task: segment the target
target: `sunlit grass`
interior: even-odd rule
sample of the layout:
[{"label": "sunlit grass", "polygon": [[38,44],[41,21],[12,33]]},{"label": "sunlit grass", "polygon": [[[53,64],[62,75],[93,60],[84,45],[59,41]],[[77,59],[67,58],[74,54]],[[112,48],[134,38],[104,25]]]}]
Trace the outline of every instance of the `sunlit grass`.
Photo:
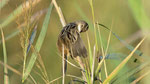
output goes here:
[{"label": "sunlit grass", "polygon": [[[37,22],[38,18],[42,15],[37,15],[36,20],[32,12],[33,7],[38,5],[37,4],[42,0],[37,0],[35,3],[34,0],[30,3],[27,1],[22,4],[16,8],[16,10],[9,14],[9,15],[4,21],[0,23],[0,28],[3,29],[11,23],[16,19],[20,19],[20,16],[24,16],[24,21],[20,23],[17,20],[18,28],[9,35],[8,34],[4,40],[4,36],[2,31],[1,33],[2,35],[2,39],[0,40],[0,44],[3,43],[4,63],[0,61],[0,65],[4,65],[4,84],[8,84],[9,80],[9,75],[7,75],[9,70],[17,74],[21,77],[22,75],[22,82],[27,83],[25,84],[31,83],[38,84],[40,80],[41,81],[44,81],[45,84],[50,84],[61,83],[66,84],[66,77],[70,78],[72,83],[77,83],[98,84],[96,83],[101,84],[116,83],[120,83],[125,80],[131,80],[129,77],[133,76],[137,72],[141,70],[149,65],[149,62],[143,62],[133,69],[129,70],[125,72],[121,72],[122,68],[127,64],[133,55],[135,53],[140,56],[142,52],[136,49],[142,44],[143,40],[144,42],[145,37],[140,41],[136,47],[134,47],[127,43],[119,37],[113,32],[112,33],[112,28],[113,26],[111,25],[110,29],[105,29],[109,31],[108,36],[108,40],[104,43],[102,35],[102,31],[100,26],[105,27],[105,26],[97,24],[96,23],[95,18],[97,18],[95,10],[96,9],[94,5],[94,0],[89,0],[89,4],[91,13],[92,20],[89,19],[78,5],[78,3],[75,4],[75,7],[83,19],[88,22],[91,27],[93,27],[89,30],[93,35],[95,40],[90,40],[92,39],[88,31],[85,35],[86,35],[87,40],[84,41],[86,41],[88,45],[86,46],[88,51],[88,57],[84,59],[79,57],[73,60],[78,63],[76,65],[67,60],[67,63],[81,71],[81,76],[78,76],[70,74],[59,74],[63,76],[61,76],[57,78],[50,80],[49,75],[49,71],[46,71],[48,67],[44,67],[47,65],[43,62],[46,61],[42,59],[42,54],[40,54],[40,51],[43,44],[45,42],[44,39],[48,30],[48,26],[51,19],[51,14],[53,6],[53,3],[57,12],[53,12],[57,14],[58,14],[59,18],[58,22],[61,22],[62,26],[62,27],[66,25],[66,22],[64,17],[63,12],[55,0],[52,1],[49,6],[48,11],[45,16],[41,30],[37,29],[38,24]],[[7,57],[6,50],[5,41],[9,40],[15,36],[19,34],[20,32],[20,36],[19,38],[21,39],[20,43],[22,47],[22,53],[24,57],[23,60],[23,64],[20,66],[23,67],[22,73],[18,70],[14,69],[10,66],[7,63]],[[123,57],[121,58],[121,54],[119,54],[121,59],[122,61],[115,67],[114,68],[113,63],[109,65],[106,58],[109,54],[111,57],[111,55],[115,57],[117,53],[113,54],[114,52],[109,51],[110,47],[109,47],[111,42],[110,40],[112,36],[111,35],[111,34],[121,42],[127,48],[132,52],[126,56],[128,57]],[[143,6],[137,6],[140,5],[139,2],[135,3],[130,0],[127,1],[130,5],[134,16],[137,22],[140,26],[141,28],[147,26],[145,27],[149,27],[148,22],[149,24],[149,20],[144,12]],[[149,71],[140,76],[135,78],[136,79],[128,82],[130,83],[136,83],[142,79],[149,74]],[[139,10],[135,7],[141,8],[142,7],[142,16],[145,18],[139,18],[140,14],[138,14]],[[5,3],[0,5],[0,9],[2,9],[9,0],[4,1],[4,0],[1,1]],[[125,77],[121,77],[120,78],[119,73],[123,74],[126,76],[128,73],[128,79]],[[114,69],[110,71],[107,67],[113,66]],[[38,68],[39,72],[36,72],[33,67],[34,67]],[[63,60],[66,60],[61,55],[62,63],[63,65]],[[102,56],[102,60],[99,54],[97,53],[101,52]],[[37,76],[32,77],[32,74],[36,74]],[[109,58],[108,58],[110,62],[113,59]],[[100,63],[96,60],[101,59]],[[23,7],[26,3],[26,8],[25,6],[23,10]],[[39,32],[39,36],[35,32]],[[37,41],[33,38],[37,37]],[[29,54],[28,50],[32,50]],[[30,20],[34,18],[33,22]],[[35,47],[33,43],[33,41],[35,43]],[[94,45],[91,45],[93,41]],[[28,60],[27,56],[30,56]],[[36,30],[34,33],[34,29],[36,29]],[[92,28],[94,31],[91,31]],[[146,21],[146,23],[142,22]],[[66,14],[65,17],[67,16]],[[100,23],[102,22],[97,22]],[[123,52],[118,52],[121,53]],[[38,79],[40,78],[41,80]],[[27,82],[24,81],[26,80]]]}]

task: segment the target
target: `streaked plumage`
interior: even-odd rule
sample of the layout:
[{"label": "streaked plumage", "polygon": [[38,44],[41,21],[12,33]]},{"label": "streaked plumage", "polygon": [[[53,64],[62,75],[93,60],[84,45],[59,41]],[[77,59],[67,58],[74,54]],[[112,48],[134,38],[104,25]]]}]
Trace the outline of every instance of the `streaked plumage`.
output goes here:
[{"label": "streaked plumage", "polygon": [[[87,51],[83,42],[80,36],[80,33],[85,32],[87,31],[89,26],[88,25],[85,21],[75,21],[77,22],[73,22],[68,24],[63,28],[58,37],[57,45],[59,50],[61,53],[62,55],[62,45],[64,45],[64,55],[66,60],[67,58],[67,56],[71,56],[73,58],[78,57],[76,56],[87,57]],[[67,68],[67,63],[65,60],[65,72]]]}]

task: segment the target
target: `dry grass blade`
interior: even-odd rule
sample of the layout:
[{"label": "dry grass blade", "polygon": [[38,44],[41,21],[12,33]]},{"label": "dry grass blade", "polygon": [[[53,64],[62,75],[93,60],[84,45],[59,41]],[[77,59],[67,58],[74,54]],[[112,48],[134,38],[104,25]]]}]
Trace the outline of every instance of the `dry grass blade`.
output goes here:
[{"label": "dry grass blade", "polygon": [[93,56],[93,60],[91,73],[91,84],[93,84],[94,80],[94,69],[95,61],[96,51],[96,47],[94,45]]},{"label": "dry grass blade", "polygon": [[[82,70],[81,68],[72,63],[66,59],[64,60],[68,62],[67,63],[76,68]],[[62,59],[63,59],[63,57],[57,53]],[[84,70],[83,69],[83,71],[84,71]]]},{"label": "dry grass blade", "polygon": [[56,81],[62,78],[62,76],[59,77],[49,82],[49,84],[51,84]]},{"label": "dry grass blade", "polygon": [[62,51],[63,50],[62,54],[63,56],[62,61],[63,71],[63,75],[62,78],[63,76],[62,80],[62,84],[65,84],[65,66],[66,68],[65,64],[66,66],[65,61],[64,49],[64,45],[61,46],[63,46],[62,49],[63,47]]},{"label": "dry grass blade", "polygon": [[61,22],[63,26],[63,28],[66,24],[65,20],[60,7],[57,5],[56,0],[52,0],[55,7],[59,16]]},{"label": "dry grass blade", "polygon": [[[7,64],[5,66],[11,71],[17,74],[18,75],[22,76],[22,74],[18,71],[12,67]],[[4,64],[1,60],[0,63],[0,64],[4,66]]]},{"label": "dry grass blade", "polygon": [[[7,69],[8,69],[16,74],[20,76],[22,76],[22,73],[17,70],[16,69],[12,67],[7,64],[6,65]],[[33,77],[30,75],[29,75],[32,80],[34,83],[35,84],[37,84]],[[1,60],[0,63],[0,64],[4,66],[4,64]],[[30,79],[27,79],[28,81],[32,83]]]},{"label": "dry grass blade", "polygon": [[49,78],[46,70],[45,65],[39,52],[36,52],[33,46],[31,44],[31,49],[35,52],[37,53],[38,57],[38,62],[36,62],[36,65],[38,69],[39,69],[42,74],[41,76],[38,72],[34,71],[44,80],[45,84],[48,84],[49,82]]},{"label": "dry grass blade", "polygon": [[[62,14],[62,12],[60,8],[61,7],[58,7],[56,0],[52,0],[53,3],[60,18],[60,20],[62,24],[63,28],[66,24],[65,20]],[[62,78],[63,76],[62,80],[62,84],[65,84],[65,66],[64,59],[65,61],[64,57],[65,59],[64,52],[64,46],[63,44],[63,49],[62,56],[63,54],[62,63],[63,70],[63,74]]]},{"label": "dry grass blade", "polygon": [[31,74],[29,74],[29,76],[33,82],[34,84],[38,84],[35,80]]},{"label": "dry grass blade", "polygon": [[[6,20],[3,20],[5,21],[1,23],[0,26],[3,28],[6,26],[14,20],[24,12],[24,10],[28,10],[30,8],[29,3],[30,5],[30,1],[27,1],[21,5],[14,11],[10,14]],[[32,2],[32,6],[34,6],[42,0],[33,0]]]},{"label": "dry grass blade", "polygon": [[120,63],[108,77],[104,80],[103,84],[105,84],[112,80],[117,74],[125,65],[132,56],[137,49],[142,43],[146,38],[146,35],[138,44],[130,54]]},{"label": "dry grass blade", "polygon": [[150,74],[150,69],[149,71],[145,73],[132,82],[131,84],[137,84],[137,82],[141,80],[143,78],[149,74]]},{"label": "dry grass blade", "polygon": [[1,27],[1,32],[3,45],[3,49],[4,63],[4,84],[9,84],[10,80],[9,82],[8,71],[8,70],[6,66],[7,64],[7,54],[5,42],[4,35],[2,28]]},{"label": "dry grass blade", "polygon": [[81,72],[84,80],[85,82],[87,79],[85,73],[86,72],[82,71],[85,70],[84,65],[80,57],[78,55],[75,59],[81,68],[82,70]]},{"label": "dry grass blade", "polygon": [[[68,74],[65,76],[75,78],[80,80],[84,80],[83,79],[73,75]],[[49,82],[49,84],[51,84],[56,81],[62,78],[64,76],[59,76],[61,77],[56,78]]]}]

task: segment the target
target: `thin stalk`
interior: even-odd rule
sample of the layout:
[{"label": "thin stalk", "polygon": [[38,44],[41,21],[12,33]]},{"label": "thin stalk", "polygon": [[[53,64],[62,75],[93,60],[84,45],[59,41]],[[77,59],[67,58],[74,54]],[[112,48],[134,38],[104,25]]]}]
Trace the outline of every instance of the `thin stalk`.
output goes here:
[{"label": "thin stalk", "polygon": [[94,32],[96,45],[96,51],[98,51],[97,36],[97,34],[95,24],[95,15],[93,5],[93,1],[92,0],[89,2],[91,7],[92,13],[93,22],[94,28]]},{"label": "thin stalk", "polygon": [[57,4],[56,0],[52,0],[53,3],[59,16],[61,22],[64,28],[65,24],[66,26],[66,21],[65,20],[62,12],[61,9]]},{"label": "thin stalk", "polygon": [[62,80],[62,84],[65,84],[65,67],[64,69],[65,65],[64,60],[65,60],[64,49],[64,45],[62,45],[62,51],[63,49],[62,56],[63,54],[62,62],[63,70],[63,74],[62,78],[63,76]]},{"label": "thin stalk", "polygon": [[9,84],[9,83],[8,70],[6,66],[7,64],[7,55],[5,42],[4,35],[2,28],[1,27],[1,32],[3,45],[3,49],[4,61],[4,84]]},{"label": "thin stalk", "polygon": [[92,65],[91,78],[91,84],[93,84],[94,80],[94,69],[95,61],[96,51],[95,47],[96,48],[94,45],[93,54],[93,61]]},{"label": "thin stalk", "polygon": [[[100,29],[98,25],[97,24],[98,27],[99,35],[101,48],[103,57],[104,58],[105,58],[105,55],[103,45],[101,35]],[[97,77],[100,69],[101,67],[102,62],[104,59],[102,59],[100,63],[98,63],[98,66],[96,70],[95,75]]]},{"label": "thin stalk", "polygon": [[[109,46],[111,37],[112,25],[109,33],[108,42],[107,40],[107,45],[105,53],[105,57],[106,57],[106,55],[108,51]],[[104,67],[106,78],[108,77],[107,67],[105,61],[105,59],[103,56],[104,62]],[[113,26],[113,23],[112,24]]]}]

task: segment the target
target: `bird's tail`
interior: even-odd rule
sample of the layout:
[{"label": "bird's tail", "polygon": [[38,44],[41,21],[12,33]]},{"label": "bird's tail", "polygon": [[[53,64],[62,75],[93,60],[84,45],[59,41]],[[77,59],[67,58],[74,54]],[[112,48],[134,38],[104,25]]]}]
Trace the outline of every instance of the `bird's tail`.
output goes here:
[{"label": "bird's tail", "polygon": [[75,57],[80,56],[85,58],[86,56],[87,58],[87,51],[83,42],[80,36],[79,36],[76,42],[76,44],[75,42],[72,46],[72,51],[73,57]]}]

